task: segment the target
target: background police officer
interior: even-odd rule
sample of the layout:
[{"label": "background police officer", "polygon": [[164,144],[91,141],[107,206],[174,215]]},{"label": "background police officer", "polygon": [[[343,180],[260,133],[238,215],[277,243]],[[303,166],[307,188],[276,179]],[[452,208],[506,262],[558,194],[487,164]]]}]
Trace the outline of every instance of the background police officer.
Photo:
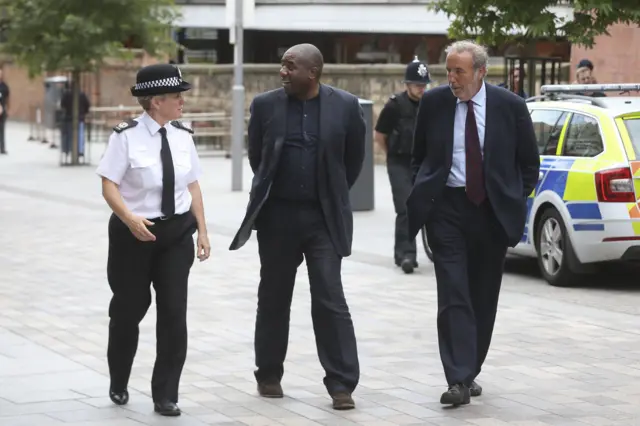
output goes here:
[{"label": "background police officer", "polygon": [[417,56],[406,68],[404,82],[407,88],[403,91],[392,95],[380,113],[375,129],[375,138],[377,142],[387,155],[387,169],[390,180],[396,214],[394,255],[396,265],[401,267],[405,273],[411,273],[418,265],[416,259],[416,241],[409,239],[405,203],[412,187],[412,177],[410,165],[414,126],[419,102],[430,79],[426,63],[418,60]]}]

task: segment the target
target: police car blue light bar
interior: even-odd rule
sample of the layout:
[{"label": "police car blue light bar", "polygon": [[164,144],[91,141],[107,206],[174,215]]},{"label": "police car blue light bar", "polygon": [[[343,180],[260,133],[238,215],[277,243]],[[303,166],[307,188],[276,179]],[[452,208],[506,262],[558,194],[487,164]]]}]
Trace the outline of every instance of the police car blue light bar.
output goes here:
[{"label": "police car blue light bar", "polygon": [[579,93],[588,92],[621,92],[640,91],[640,83],[630,83],[628,84],[572,84],[550,85],[545,85],[541,86],[541,94]]}]

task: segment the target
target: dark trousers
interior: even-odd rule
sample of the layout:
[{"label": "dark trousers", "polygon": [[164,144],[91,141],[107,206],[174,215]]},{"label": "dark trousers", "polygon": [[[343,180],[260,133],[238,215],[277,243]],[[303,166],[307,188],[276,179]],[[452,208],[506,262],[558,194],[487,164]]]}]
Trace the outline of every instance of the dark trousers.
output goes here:
[{"label": "dark trousers", "polygon": [[139,324],[144,317],[151,303],[150,283],[154,286],[156,297],[157,318],[156,329],[156,358],[151,384],[153,401],[169,400],[177,403],[179,382],[187,351],[187,329],[186,320],[188,277],[196,254],[192,236],[196,228],[195,217],[189,212],[164,221],[158,220],[149,229],[156,237],[156,242],[142,242],[136,239],[123,222],[113,214],[109,222],[108,281],[113,294],[109,308],[110,321],[109,325],[108,358],[112,391],[124,390],[127,386],[138,343]]},{"label": "dark trousers", "polygon": [[391,186],[394,206],[396,215],[395,228],[395,235],[394,254],[395,262],[399,264],[403,259],[407,258],[414,261],[416,260],[416,244],[415,239],[410,239],[408,233],[408,222],[406,210],[406,202],[412,188],[412,175],[410,163],[412,158],[408,155],[403,155],[393,156],[387,156],[387,170]]},{"label": "dark trousers", "polygon": [[480,372],[490,346],[496,315],[506,252],[508,246],[506,234],[495,215],[488,200],[478,207],[469,202],[464,188],[450,188],[446,187],[442,198],[433,208],[427,221],[428,241],[433,252],[438,296],[438,310],[437,323],[440,355],[448,385],[463,383],[469,385]]},{"label": "dark trousers", "polygon": [[5,127],[7,115],[5,114],[1,114],[0,117],[0,153],[5,153],[6,151],[5,138]]},{"label": "dark trousers", "polygon": [[265,380],[282,380],[289,335],[290,309],[297,270],[305,257],[307,264],[311,296],[311,312],[318,356],[325,373],[324,383],[329,393],[352,392],[359,382],[359,365],[355,333],[348,306],[344,296],[341,278],[341,257],[336,252],[328,233],[320,206],[314,203],[307,204],[287,201],[269,200],[258,217],[257,232],[261,265],[257,315],[255,333],[256,378],[259,383]]}]

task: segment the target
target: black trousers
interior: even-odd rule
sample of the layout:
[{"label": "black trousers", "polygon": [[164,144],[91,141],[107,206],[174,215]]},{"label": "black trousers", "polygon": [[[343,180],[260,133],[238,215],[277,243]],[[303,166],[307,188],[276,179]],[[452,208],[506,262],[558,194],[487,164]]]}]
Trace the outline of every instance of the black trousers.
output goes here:
[{"label": "black trousers", "polygon": [[186,321],[188,278],[196,254],[192,237],[197,227],[195,217],[189,212],[164,221],[158,219],[149,229],[156,237],[156,242],[140,242],[120,219],[112,214],[109,224],[108,280],[113,294],[109,308],[110,323],[107,355],[111,381],[111,389],[118,391],[127,387],[138,343],[139,324],[144,317],[151,303],[150,283],[154,286],[156,297],[157,318],[156,329],[157,353],[151,384],[153,401],[169,400],[177,403],[179,382],[187,351],[187,328]]},{"label": "black trousers", "polygon": [[0,153],[5,153],[6,151],[5,136],[5,127],[6,123],[7,115],[3,113],[4,114],[0,114]]},{"label": "black trousers", "polygon": [[463,383],[469,385],[480,372],[488,352],[492,336],[496,316],[505,258],[508,245],[506,233],[496,217],[488,200],[478,207],[468,200],[464,188],[450,188],[446,187],[442,198],[434,207],[427,221],[428,241],[433,252],[438,296],[438,310],[437,323],[440,355],[448,385]]},{"label": "black trousers", "polygon": [[311,296],[311,312],[318,356],[325,373],[324,384],[330,394],[338,392],[353,392],[359,381],[359,365],[355,333],[348,306],[344,296],[341,278],[341,257],[336,252],[325,225],[323,214],[319,205],[275,200],[269,200],[258,217],[257,232],[261,265],[257,315],[255,333],[256,378],[258,382],[271,379],[280,380],[284,373],[284,363],[288,346],[290,309],[297,270],[304,257],[307,264]]},{"label": "black trousers", "polygon": [[416,243],[415,239],[411,240],[408,234],[408,222],[406,210],[406,202],[412,188],[412,173],[410,164],[411,160],[411,155],[387,156],[387,170],[390,182],[396,216],[395,227],[395,233],[394,256],[395,262],[399,264],[403,259],[407,258],[414,261],[416,260]]}]

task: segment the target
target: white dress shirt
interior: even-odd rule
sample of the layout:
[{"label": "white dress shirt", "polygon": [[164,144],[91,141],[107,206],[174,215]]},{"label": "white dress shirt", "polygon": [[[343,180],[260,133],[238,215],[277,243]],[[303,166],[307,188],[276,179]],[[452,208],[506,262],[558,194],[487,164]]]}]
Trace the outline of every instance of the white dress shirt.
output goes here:
[{"label": "white dress shirt", "polygon": [[[139,123],[134,127],[126,129],[120,133],[115,132],[110,136],[107,147],[97,169],[97,174],[110,180],[117,184],[125,204],[132,213],[149,219],[164,216],[161,210],[163,173],[160,153],[161,143],[160,125],[145,112],[135,119]],[[187,186],[199,179],[202,171],[191,133],[167,123],[165,126],[174,165],[175,181],[175,214],[185,214],[191,207],[192,198]]]},{"label": "white dress shirt", "polygon": [[[466,148],[465,139],[466,119],[468,107],[465,102],[458,99],[455,114],[452,167],[447,182],[447,186],[452,187],[466,187]],[[484,139],[486,119],[486,92],[485,83],[483,82],[481,87],[477,94],[471,100],[473,105],[479,138],[481,152],[484,158]]]}]

